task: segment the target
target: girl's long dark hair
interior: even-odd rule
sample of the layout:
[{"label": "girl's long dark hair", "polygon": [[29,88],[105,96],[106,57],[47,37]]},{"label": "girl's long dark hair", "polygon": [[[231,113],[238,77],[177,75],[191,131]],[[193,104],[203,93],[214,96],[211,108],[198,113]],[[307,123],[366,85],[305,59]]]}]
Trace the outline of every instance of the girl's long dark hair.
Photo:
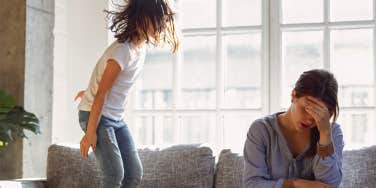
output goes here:
[{"label": "girl's long dark hair", "polygon": [[[179,48],[179,43],[174,24],[174,13],[166,0],[124,0],[126,5],[122,6],[114,3],[113,4],[117,6],[119,10],[115,11],[111,11],[105,10],[107,17],[111,22],[109,29],[115,33],[115,38],[120,42],[124,42],[128,40],[141,40],[146,39],[146,42],[158,46],[161,42],[169,44],[172,48],[173,53]],[[149,33],[151,28],[154,33]]]},{"label": "girl's long dark hair", "polygon": [[[339,112],[339,108],[337,95],[338,91],[338,84],[333,74],[325,70],[319,69],[315,69],[308,71],[304,72],[299,78],[295,85],[296,96],[298,97],[308,96],[312,96],[319,99],[325,103],[330,113],[333,117],[332,125],[334,124],[338,117]],[[318,129],[315,127],[311,129],[311,149],[316,153],[316,145],[320,138]]]}]

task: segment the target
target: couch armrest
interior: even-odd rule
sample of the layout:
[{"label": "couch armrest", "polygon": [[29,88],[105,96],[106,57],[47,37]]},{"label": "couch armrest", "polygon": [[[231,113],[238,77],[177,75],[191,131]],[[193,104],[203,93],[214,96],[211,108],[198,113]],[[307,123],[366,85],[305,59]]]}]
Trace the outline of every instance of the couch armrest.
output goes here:
[{"label": "couch armrest", "polygon": [[0,181],[0,188],[47,188],[47,180],[38,178],[39,179],[16,179],[10,180]]}]

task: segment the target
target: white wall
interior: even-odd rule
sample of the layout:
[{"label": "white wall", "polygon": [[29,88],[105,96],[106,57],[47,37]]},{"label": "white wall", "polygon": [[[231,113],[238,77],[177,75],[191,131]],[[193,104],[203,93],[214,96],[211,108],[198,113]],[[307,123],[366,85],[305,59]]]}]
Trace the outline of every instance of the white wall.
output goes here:
[{"label": "white wall", "polygon": [[[54,38],[53,34],[54,22],[54,0],[45,1],[43,0],[35,0],[31,1],[27,1],[26,14],[26,38],[25,53],[24,105],[25,109],[35,114],[39,118],[41,134],[36,135],[29,131],[24,131],[28,138],[23,140],[22,160],[16,162],[22,162],[22,178],[42,178],[46,177],[47,156],[48,147],[51,143],[51,138],[52,130],[51,126],[52,122],[53,86],[53,54]],[[13,4],[14,12],[20,9]]]}]

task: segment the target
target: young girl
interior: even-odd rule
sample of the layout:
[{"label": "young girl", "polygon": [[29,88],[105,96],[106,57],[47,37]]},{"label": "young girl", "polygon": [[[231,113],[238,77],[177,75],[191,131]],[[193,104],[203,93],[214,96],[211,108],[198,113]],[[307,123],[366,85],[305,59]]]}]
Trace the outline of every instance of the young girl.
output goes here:
[{"label": "young girl", "polygon": [[142,175],[142,166],[133,140],[127,125],[124,121],[125,113],[125,106],[131,89],[140,73],[144,63],[145,53],[145,44],[150,43],[157,46],[162,42],[171,45],[174,53],[177,49],[179,43],[175,31],[173,13],[171,8],[166,0],[128,0],[120,12],[114,12],[106,11],[112,18],[112,24],[110,28],[115,34],[116,41],[109,46],[97,63],[93,72],[87,89],[78,93],[75,99],[83,97],[78,107],[79,111],[79,119],[80,125],[85,133],[80,143],[80,149],[81,155],[87,158],[89,147],[93,149],[102,174],[101,184],[101,188],[128,187],[126,188],[135,187],[140,183]]},{"label": "young girl", "polygon": [[[338,187],[342,178],[342,152],[344,145],[342,132],[340,126],[334,122],[338,116],[338,106],[337,95],[338,87],[337,82],[332,74],[324,70],[312,70],[303,73],[296,83],[291,95],[291,104],[286,112],[280,112],[254,121],[249,130],[245,144],[244,151],[244,155],[245,165],[243,177],[243,186],[249,188],[300,188],[315,188]],[[329,123],[332,116],[333,122]]]}]

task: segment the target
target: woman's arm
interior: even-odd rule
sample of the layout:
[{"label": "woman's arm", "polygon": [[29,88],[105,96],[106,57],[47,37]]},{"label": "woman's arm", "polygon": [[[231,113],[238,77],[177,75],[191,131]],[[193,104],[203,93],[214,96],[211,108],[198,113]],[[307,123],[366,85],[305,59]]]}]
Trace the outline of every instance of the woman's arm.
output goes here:
[{"label": "woman's arm", "polygon": [[97,92],[94,98],[93,104],[90,113],[87,130],[85,134],[80,143],[80,149],[81,155],[87,158],[88,154],[89,147],[92,147],[95,152],[96,146],[96,131],[100,117],[106,94],[111,88],[119,73],[121,69],[118,63],[114,60],[110,59],[107,63],[105,70],[99,83]]},{"label": "woman's arm", "polygon": [[332,186],[328,184],[326,184],[316,180],[317,181],[313,181],[301,179],[297,179],[293,180],[293,186],[286,186],[286,188],[292,188],[290,187],[297,188],[332,188]]},{"label": "woman's arm", "polygon": [[334,150],[334,153],[330,155],[323,158],[317,154],[314,158],[313,165],[313,169],[315,177],[318,180],[331,185],[336,188],[337,187],[338,187],[341,182],[342,178],[342,155],[344,144],[343,139],[343,135],[339,125],[334,125],[332,133],[332,137]]},{"label": "woman's arm", "polygon": [[330,114],[328,109],[324,103],[320,100],[316,98],[308,96],[306,102],[305,110],[314,118],[316,124],[319,131],[320,137],[318,144],[324,146],[323,152],[317,153],[314,158],[313,165],[313,171],[316,179],[324,183],[332,185],[334,187],[338,187],[342,179],[342,153],[344,145],[343,140],[343,135],[339,125],[330,123]]},{"label": "woman's arm", "polygon": [[251,126],[248,132],[244,148],[244,162],[243,185],[246,188],[281,188],[284,181],[284,179],[275,180],[271,180],[271,176],[268,173],[268,167],[266,163],[266,155],[267,139],[268,137],[262,121],[255,121]]}]

